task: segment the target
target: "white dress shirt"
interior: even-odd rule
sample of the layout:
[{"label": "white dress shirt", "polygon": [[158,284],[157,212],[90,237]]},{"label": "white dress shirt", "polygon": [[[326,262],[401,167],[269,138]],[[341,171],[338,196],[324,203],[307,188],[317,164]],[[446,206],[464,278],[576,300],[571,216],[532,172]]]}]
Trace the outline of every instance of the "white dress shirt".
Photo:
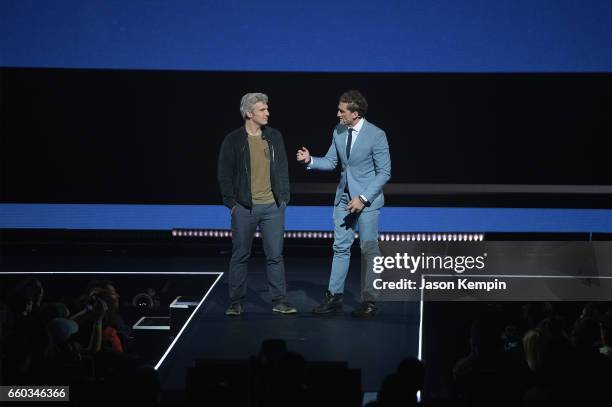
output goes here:
[{"label": "white dress shirt", "polygon": [[[364,119],[362,117],[357,123],[356,125],[352,127],[348,126],[348,128],[353,128],[352,139],[350,150],[351,151],[359,134],[362,127],[364,123]],[[312,165],[313,161],[314,163],[314,159],[311,155],[309,163],[306,165]],[[347,143],[348,139],[348,130],[347,133],[345,140],[345,144]]]}]

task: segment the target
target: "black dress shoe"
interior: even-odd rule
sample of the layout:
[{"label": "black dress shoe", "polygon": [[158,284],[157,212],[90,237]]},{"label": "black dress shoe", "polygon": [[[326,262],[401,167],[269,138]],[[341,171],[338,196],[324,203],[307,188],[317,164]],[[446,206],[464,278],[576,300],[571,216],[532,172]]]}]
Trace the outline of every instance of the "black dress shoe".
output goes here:
[{"label": "black dress shoe", "polygon": [[352,312],[351,315],[356,318],[364,318],[362,319],[374,317],[373,316],[377,313],[377,308],[374,302],[368,302],[370,301],[366,302],[363,302],[360,307]]},{"label": "black dress shoe", "polygon": [[342,302],[343,302],[341,293],[336,294],[332,294],[328,291],[326,291],[324,300],[315,308],[311,311],[316,314],[326,314],[342,310]]}]

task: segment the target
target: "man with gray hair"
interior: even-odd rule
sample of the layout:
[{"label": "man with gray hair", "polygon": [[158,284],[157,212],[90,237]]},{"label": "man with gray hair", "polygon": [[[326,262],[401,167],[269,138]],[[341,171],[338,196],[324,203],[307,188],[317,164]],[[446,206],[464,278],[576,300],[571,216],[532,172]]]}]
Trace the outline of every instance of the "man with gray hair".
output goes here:
[{"label": "man with gray hair", "polygon": [[247,93],[241,99],[240,110],[244,121],[244,125],[226,135],[221,146],[218,163],[218,180],[224,204],[231,210],[232,241],[232,254],[229,267],[229,287],[230,305],[225,314],[231,316],[239,316],[243,311],[247,287],[246,281],[248,261],[251,253],[252,241],[258,226],[262,235],[263,247],[266,257],[266,268],[269,291],[273,306],[272,311],[284,314],[294,314],[298,311],[287,303],[283,251],[283,243],[285,210],[290,197],[287,156],[281,132],[266,125],[269,117],[268,98],[264,93]]}]

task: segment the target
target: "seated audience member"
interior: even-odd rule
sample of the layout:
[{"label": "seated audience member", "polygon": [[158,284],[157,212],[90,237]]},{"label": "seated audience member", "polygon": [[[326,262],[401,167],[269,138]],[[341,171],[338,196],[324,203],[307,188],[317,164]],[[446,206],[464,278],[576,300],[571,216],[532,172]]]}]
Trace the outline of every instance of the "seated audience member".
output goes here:
[{"label": "seated audience member", "polygon": [[491,317],[474,322],[471,328],[470,339],[471,349],[469,355],[458,362],[453,371],[455,392],[459,405],[474,406],[487,406],[491,405],[504,406],[516,405],[522,393],[522,382],[517,374],[518,368],[512,364],[512,359],[503,350],[501,326]]}]

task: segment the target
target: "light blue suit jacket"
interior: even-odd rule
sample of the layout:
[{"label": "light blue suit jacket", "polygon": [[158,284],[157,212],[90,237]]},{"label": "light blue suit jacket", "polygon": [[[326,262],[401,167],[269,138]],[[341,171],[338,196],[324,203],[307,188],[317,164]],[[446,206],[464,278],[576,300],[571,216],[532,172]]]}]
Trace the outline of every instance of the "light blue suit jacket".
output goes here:
[{"label": "light blue suit jacket", "polygon": [[335,199],[335,205],[339,204],[347,180],[351,197],[363,196],[371,203],[363,211],[377,210],[384,205],[384,196],[381,189],[390,178],[391,174],[391,163],[388,144],[385,132],[364,119],[362,128],[352,147],[349,161],[346,155],[346,146],[348,131],[347,126],[339,124],[334,131],[331,145],[325,157],[314,157],[306,169],[330,171],[337,167],[339,157],[341,165],[341,174],[340,181],[337,187]]}]

